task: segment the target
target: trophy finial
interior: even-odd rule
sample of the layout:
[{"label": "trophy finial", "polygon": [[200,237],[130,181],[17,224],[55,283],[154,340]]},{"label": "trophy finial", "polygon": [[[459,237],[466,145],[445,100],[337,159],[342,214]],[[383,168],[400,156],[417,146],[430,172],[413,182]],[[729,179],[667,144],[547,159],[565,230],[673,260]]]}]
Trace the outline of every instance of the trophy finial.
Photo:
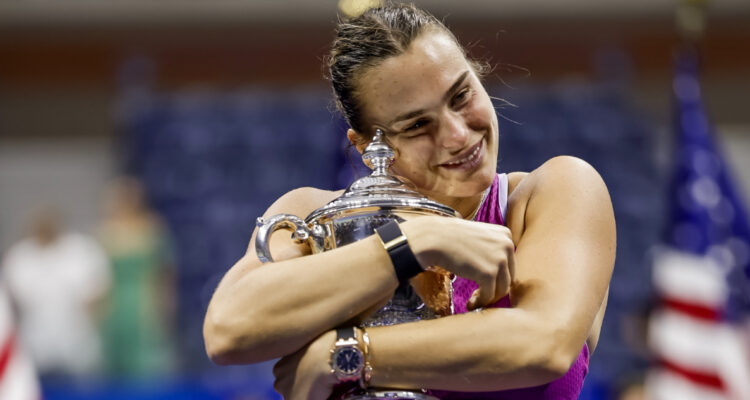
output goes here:
[{"label": "trophy finial", "polygon": [[387,175],[387,169],[393,162],[395,158],[395,153],[385,141],[383,130],[378,128],[372,141],[367,146],[362,156],[364,163],[370,167],[373,171],[372,175],[375,176]]}]

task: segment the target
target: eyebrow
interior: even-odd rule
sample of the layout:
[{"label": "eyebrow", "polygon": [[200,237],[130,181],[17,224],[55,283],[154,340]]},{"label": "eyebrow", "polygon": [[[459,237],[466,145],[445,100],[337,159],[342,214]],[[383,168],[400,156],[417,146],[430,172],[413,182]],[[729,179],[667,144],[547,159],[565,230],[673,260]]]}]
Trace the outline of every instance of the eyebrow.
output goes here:
[{"label": "eyebrow", "polygon": [[[446,92],[444,96],[444,100],[447,100],[457,89],[463,82],[469,74],[468,70],[462,73],[451,86]],[[400,115],[393,119],[389,124],[390,125],[395,123],[413,118],[425,112],[425,109],[420,109],[412,111]]]}]

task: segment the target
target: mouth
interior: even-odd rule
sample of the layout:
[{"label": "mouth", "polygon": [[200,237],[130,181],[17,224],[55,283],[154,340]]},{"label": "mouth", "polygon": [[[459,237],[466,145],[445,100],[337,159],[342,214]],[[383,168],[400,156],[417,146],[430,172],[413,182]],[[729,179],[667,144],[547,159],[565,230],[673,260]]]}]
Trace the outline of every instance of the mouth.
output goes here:
[{"label": "mouth", "polygon": [[449,161],[438,165],[443,168],[464,170],[471,169],[480,164],[484,156],[484,139],[479,141],[479,142]]}]

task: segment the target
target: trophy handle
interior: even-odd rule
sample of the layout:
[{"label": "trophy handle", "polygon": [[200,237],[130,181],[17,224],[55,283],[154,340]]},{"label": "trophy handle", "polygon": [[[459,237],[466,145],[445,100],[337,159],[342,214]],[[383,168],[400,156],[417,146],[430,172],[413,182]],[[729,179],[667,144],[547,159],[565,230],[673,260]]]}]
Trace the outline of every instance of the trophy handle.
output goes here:
[{"label": "trophy handle", "polygon": [[264,263],[273,261],[269,247],[269,241],[272,234],[279,229],[285,229],[293,232],[292,237],[296,243],[308,243],[314,253],[322,251],[325,240],[325,230],[320,226],[316,224],[311,230],[304,221],[295,215],[287,214],[279,214],[268,218],[258,217],[255,224],[259,228],[256,236],[255,245],[257,256]]}]

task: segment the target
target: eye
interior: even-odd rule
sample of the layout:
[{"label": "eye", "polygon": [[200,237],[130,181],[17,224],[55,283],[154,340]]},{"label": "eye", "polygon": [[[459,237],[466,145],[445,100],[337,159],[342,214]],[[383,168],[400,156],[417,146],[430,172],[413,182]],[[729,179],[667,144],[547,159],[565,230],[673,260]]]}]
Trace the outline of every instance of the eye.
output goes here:
[{"label": "eye", "polygon": [[412,132],[417,130],[423,127],[429,123],[429,121],[425,119],[420,119],[415,122],[404,129],[404,132]]},{"label": "eye", "polygon": [[472,93],[471,88],[467,87],[456,93],[456,94],[451,100],[451,106],[453,107],[457,107],[462,105],[466,103],[470,98]]}]

